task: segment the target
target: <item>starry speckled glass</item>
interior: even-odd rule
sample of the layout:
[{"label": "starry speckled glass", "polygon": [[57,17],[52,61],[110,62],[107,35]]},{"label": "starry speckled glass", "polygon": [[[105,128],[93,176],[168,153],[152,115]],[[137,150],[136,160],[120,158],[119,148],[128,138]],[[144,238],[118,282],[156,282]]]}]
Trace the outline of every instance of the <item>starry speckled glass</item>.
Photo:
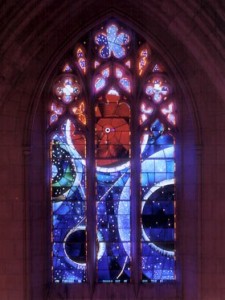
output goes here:
[{"label": "starry speckled glass", "polygon": [[164,127],[160,121],[156,120],[150,127],[148,132],[143,135],[141,149],[141,204],[142,236],[141,240],[142,258],[142,282],[162,282],[176,279],[175,278],[174,228],[174,173],[175,169],[174,152],[174,144],[173,137],[169,134],[164,132]]},{"label": "starry speckled glass", "polygon": [[69,119],[52,135],[51,143],[51,165],[52,169],[51,176],[52,206],[52,241],[53,245],[52,249],[53,269],[53,280],[56,282],[73,282],[78,283],[86,281],[86,201],[85,162],[85,158],[81,157],[81,153],[85,153],[85,139],[83,135],[74,133],[74,127]]}]

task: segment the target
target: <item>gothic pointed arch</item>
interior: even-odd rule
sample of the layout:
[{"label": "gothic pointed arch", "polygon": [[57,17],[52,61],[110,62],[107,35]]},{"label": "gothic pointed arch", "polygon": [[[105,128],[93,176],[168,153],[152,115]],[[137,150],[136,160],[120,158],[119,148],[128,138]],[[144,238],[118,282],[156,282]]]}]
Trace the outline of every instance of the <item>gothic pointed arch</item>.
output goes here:
[{"label": "gothic pointed arch", "polygon": [[[185,260],[179,254],[179,242],[176,237],[181,231],[182,199],[182,151],[191,154],[194,149],[183,149],[180,133],[183,129],[182,118],[185,113],[182,110],[186,88],[178,84],[177,67],[173,69],[173,62],[156,47],[157,42],[148,37],[117,17],[101,22],[71,42],[51,67],[45,80],[44,94],[46,125],[46,166],[45,181],[47,185],[45,206],[48,218],[45,242],[49,244],[45,253],[48,257],[45,281],[49,283],[46,294],[53,298],[59,294],[72,297],[77,292],[84,297],[98,297],[101,287],[105,289],[104,294],[109,296],[112,290],[118,296],[116,283],[126,283],[127,294],[131,288],[141,296],[156,283],[159,288],[170,294],[179,293],[184,271],[182,264]],[[164,282],[170,285],[165,287]]]}]

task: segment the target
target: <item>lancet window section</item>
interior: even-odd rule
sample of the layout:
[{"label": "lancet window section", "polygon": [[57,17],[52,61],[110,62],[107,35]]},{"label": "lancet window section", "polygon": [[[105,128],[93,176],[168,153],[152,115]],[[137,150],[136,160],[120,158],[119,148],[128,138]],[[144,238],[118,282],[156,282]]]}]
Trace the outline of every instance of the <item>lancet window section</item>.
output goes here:
[{"label": "lancet window section", "polygon": [[175,105],[172,92],[172,88],[165,75],[162,67],[156,65],[150,73],[146,74],[146,80],[142,87],[140,107],[140,117],[141,137],[140,142],[141,152],[140,156],[141,160],[141,229],[142,233],[141,242],[142,272],[142,282],[161,282],[175,279],[175,251],[174,247],[175,237],[175,156],[175,140],[173,134],[176,129],[176,124]]}]

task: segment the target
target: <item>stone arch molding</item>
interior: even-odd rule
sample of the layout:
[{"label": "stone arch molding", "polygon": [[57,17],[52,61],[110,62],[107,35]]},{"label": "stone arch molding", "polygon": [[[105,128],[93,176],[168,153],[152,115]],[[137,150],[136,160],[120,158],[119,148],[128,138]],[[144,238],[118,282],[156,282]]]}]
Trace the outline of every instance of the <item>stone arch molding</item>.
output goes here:
[{"label": "stone arch molding", "polygon": [[[146,32],[140,24],[135,23],[130,19],[126,20],[122,15],[115,11],[111,11],[101,17],[99,24],[111,17],[118,19],[121,23],[128,24],[128,27],[146,37],[146,40],[152,42],[153,46],[160,54],[167,63],[176,86],[178,97],[178,105],[180,113],[180,130],[178,140],[179,149],[178,154],[179,163],[178,164],[178,172],[180,176],[180,180],[178,180],[178,198],[186,198],[183,193],[186,184],[183,173],[187,164],[184,160],[184,153],[190,157],[189,164],[193,165],[194,175],[197,179],[198,176],[200,160],[196,158],[196,145],[198,145],[197,149],[201,148],[201,132],[198,117],[198,113],[194,104],[194,98],[189,87],[185,83],[184,77],[178,67],[174,58],[168,51],[159,39],[150,34]],[[26,130],[24,136],[24,145],[33,149],[30,155],[31,160],[26,170],[28,177],[32,172],[33,165],[32,160],[37,152],[35,148],[41,145],[33,139],[33,129],[38,128],[43,135],[45,134],[39,122],[45,119],[40,117],[46,107],[44,101],[48,102],[47,95],[52,83],[53,74],[56,67],[61,59],[80,37],[96,26],[97,21],[91,24],[85,26],[73,33],[67,41],[59,48],[55,52],[49,61],[48,65],[44,67],[32,99],[30,107],[30,113],[27,119]],[[34,210],[34,197],[31,196],[32,186],[36,180],[36,175],[32,174],[29,184],[30,186],[26,188],[30,203],[26,202],[30,209],[29,219],[28,223],[30,228],[30,237],[35,233],[34,226],[45,224],[46,228],[51,224],[43,220],[49,217],[47,204],[40,204],[42,217],[38,220],[31,219],[36,213]],[[179,250],[182,250],[182,229],[177,229],[180,234],[177,265],[178,273],[177,282],[167,287],[163,286],[159,288],[165,291],[165,296],[167,291],[172,295],[181,295],[183,287],[183,280],[190,275],[185,270],[185,263],[182,255],[179,255]],[[62,285],[56,287],[49,283],[49,272],[42,271],[42,287],[47,285],[43,292],[46,298],[49,297],[54,300],[57,294],[66,299],[73,299],[76,288],[72,286]],[[85,299],[92,295],[93,299],[98,299],[100,290],[93,282],[84,289],[78,286],[78,292]],[[133,292],[130,292],[129,288],[125,287],[127,295],[134,293],[138,299],[142,297],[143,293],[152,290],[152,286],[141,287],[139,286],[132,286]],[[42,240],[46,242],[42,250],[42,264],[49,264],[48,248],[47,244],[48,238],[46,233],[48,228],[45,233],[42,233]],[[104,293],[108,298],[115,294],[115,299],[119,299],[119,293],[115,287],[104,287]],[[34,250],[31,245],[32,237],[28,242],[28,253],[27,254],[31,264],[38,260],[33,255]],[[181,217],[184,213],[182,206],[182,200],[178,207],[178,225],[186,226]],[[36,274],[35,270],[31,276],[30,293],[35,300],[34,283]],[[42,157],[42,162],[43,166],[42,171],[43,177],[46,171],[45,162]],[[197,200],[197,191],[193,186],[192,196]],[[194,231],[197,227],[197,222],[193,226],[193,232],[196,236],[200,233]],[[46,203],[48,198],[47,193],[45,189],[43,196]],[[45,150],[45,143],[43,138],[40,149]],[[186,137],[187,131],[191,131],[191,137]],[[186,106],[190,115],[184,113]],[[187,127],[184,120],[187,120],[190,127]],[[197,209],[196,203],[193,203],[193,209]],[[189,144],[189,148],[185,150],[185,144]],[[156,287],[153,292],[157,297]],[[187,251],[191,252],[192,246]],[[47,158],[45,153],[45,159]]]}]

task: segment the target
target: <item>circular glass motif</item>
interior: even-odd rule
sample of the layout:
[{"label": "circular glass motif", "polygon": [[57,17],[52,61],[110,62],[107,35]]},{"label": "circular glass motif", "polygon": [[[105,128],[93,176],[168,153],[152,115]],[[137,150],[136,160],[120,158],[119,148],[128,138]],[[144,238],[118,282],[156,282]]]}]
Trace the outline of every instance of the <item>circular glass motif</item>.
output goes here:
[{"label": "circular glass motif", "polygon": [[[109,159],[122,158],[129,158],[129,144],[130,138],[129,129],[129,125],[125,119],[121,118],[100,118],[96,125],[96,152],[97,158],[105,158]],[[109,161],[105,163],[110,163]]]},{"label": "circular glass motif", "polygon": [[174,251],[174,184],[170,184],[168,185],[162,186],[155,190],[146,201],[143,206],[142,214],[143,236],[145,240],[152,242],[156,246],[161,249],[167,251]]},{"label": "circular glass motif", "polygon": [[74,262],[78,264],[86,264],[86,234],[85,229],[83,229],[79,228],[79,229],[72,232],[68,235],[65,241],[65,251],[68,257]]},{"label": "circular glass motif", "polygon": [[60,76],[56,82],[53,87],[53,91],[55,95],[65,103],[67,104],[71,102],[74,98],[80,94],[81,88],[76,79],[75,76],[71,75],[64,75]]},{"label": "circular glass motif", "polygon": [[[82,225],[74,228],[69,231],[64,240],[64,250],[68,259],[67,261],[73,265],[75,266],[79,265],[84,267],[86,264],[86,255],[87,251],[86,246],[87,246],[86,239],[86,227]],[[97,234],[97,239],[96,243],[97,251],[97,260],[101,259],[105,251],[105,244],[103,240],[102,234],[98,231]]]},{"label": "circular glass motif", "polygon": [[170,92],[170,87],[166,80],[158,76],[154,76],[148,83],[146,86],[145,91],[145,92],[149,97],[150,95],[155,103],[159,103],[163,100],[166,100],[167,98],[167,97],[171,91]]}]

